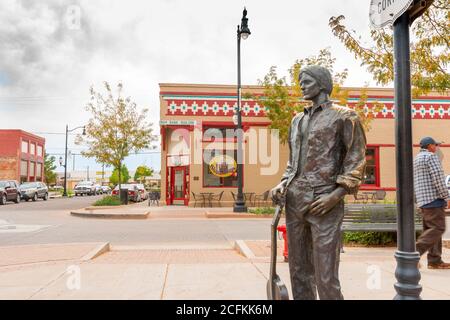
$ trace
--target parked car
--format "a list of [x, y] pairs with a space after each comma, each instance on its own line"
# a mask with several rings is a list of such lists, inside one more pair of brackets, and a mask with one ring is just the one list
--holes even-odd
[[[128, 193], [129, 201], [137, 202], [141, 202], [142, 200], [141, 194], [140, 192], [137, 184], [122, 184], [121, 187], [123, 189], [128, 189]], [[120, 196], [119, 187], [118, 185], [117, 185], [112, 192], [112, 195], [119, 196]]]
[[84, 181], [79, 183], [75, 186], [74, 191], [75, 196], [81, 195], [82, 196], [86, 194], [87, 195], [95, 195], [96, 189], [94, 183], [95, 182], [88, 181]]
[[5, 205], [7, 201], [12, 201], [16, 203], [20, 203], [21, 199], [18, 182], [13, 180], [6, 180], [4, 181], [0, 181], [0, 205]]
[[137, 184], [139, 190], [141, 194], [141, 198], [143, 202], [144, 201], [147, 200], [149, 196], [149, 194], [145, 188], [146, 187], [142, 184]]
[[101, 195], [103, 194], [103, 190], [101, 185], [99, 184], [95, 184], [95, 194], [97, 195]]
[[111, 192], [111, 188], [108, 186], [101, 186], [103, 194], [110, 194]]
[[47, 201], [49, 197], [48, 188], [45, 183], [39, 182], [27, 182], [20, 185], [19, 190], [20, 190], [21, 198], [22, 199], [26, 201], [32, 200], [33, 201], [37, 201], [38, 199], [42, 199], [45, 201]]

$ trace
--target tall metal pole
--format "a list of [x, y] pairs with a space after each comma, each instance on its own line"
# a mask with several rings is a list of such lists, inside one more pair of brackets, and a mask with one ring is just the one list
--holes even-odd
[[243, 155], [242, 142], [243, 136], [242, 127], [241, 104], [241, 55], [240, 51], [241, 37], [241, 33], [240, 26], [238, 26], [237, 31], [237, 58], [238, 76], [237, 99], [237, 117], [238, 121], [237, 128], [237, 138], [238, 142], [237, 149], [237, 160], [238, 192], [236, 200], [234, 205], [233, 212], [247, 212], [247, 207], [245, 206], [245, 202], [243, 194]]
[[64, 171], [64, 187], [63, 196], [66, 197], [67, 197], [67, 162], [68, 144], [68, 125], [66, 125], [66, 132], [65, 149], [65, 154]]
[[394, 81], [395, 93], [396, 128], [395, 130], [396, 146], [397, 192], [398, 231], [397, 235], [398, 249], [395, 254], [397, 265], [395, 273], [398, 282], [394, 286], [397, 292], [395, 300], [413, 300], [420, 299], [422, 288], [419, 282], [421, 277], [418, 267], [420, 256], [415, 247], [415, 232], [414, 217], [415, 209], [414, 204], [412, 136], [411, 105], [410, 48], [409, 26], [410, 22], [409, 13], [405, 12], [394, 24], [394, 59], [395, 77]]

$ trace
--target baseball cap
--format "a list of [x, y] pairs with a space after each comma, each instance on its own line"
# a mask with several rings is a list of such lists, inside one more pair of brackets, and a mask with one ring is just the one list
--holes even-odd
[[420, 147], [422, 148], [426, 148], [429, 144], [437, 145], [441, 144], [441, 142], [437, 142], [431, 137], [425, 137], [421, 139], [420, 143]]

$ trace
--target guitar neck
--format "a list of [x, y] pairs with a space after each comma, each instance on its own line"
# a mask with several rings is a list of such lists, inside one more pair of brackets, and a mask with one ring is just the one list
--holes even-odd
[[277, 229], [280, 218], [281, 212], [281, 207], [277, 205], [275, 212], [272, 222], [271, 227], [271, 258], [270, 275], [272, 279], [276, 274], [276, 270], [277, 246]]

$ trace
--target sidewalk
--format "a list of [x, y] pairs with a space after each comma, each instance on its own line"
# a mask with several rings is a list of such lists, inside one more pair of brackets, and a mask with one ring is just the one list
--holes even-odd
[[[194, 246], [183, 244], [158, 245], [141, 247], [112, 247], [106, 253], [96, 252], [102, 248], [101, 244], [78, 244], [12, 247], [0, 248], [0, 299], [139, 299], [210, 300], [221, 299], [230, 300], [253, 299], [266, 300], [266, 286], [269, 270], [269, 249], [268, 242], [244, 241], [254, 257], [245, 257], [232, 247]], [[341, 267], [340, 274], [343, 292], [346, 299], [392, 299], [396, 293], [392, 285], [397, 281], [394, 276], [396, 264], [394, 257], [395, 248], [349, 248], [341, 256]], [[450, 299], [450, 270], [429, 270], [425, 267], [421, 269], [423, 291], [422, 299]], [[290, 290], [288, 263], [279, 262], [278, 273]], [[450, 249], [444, 249], [444, 259], [450, 261]], [[422, 259], [422, 264], [426, 267], [426, 262]]]

